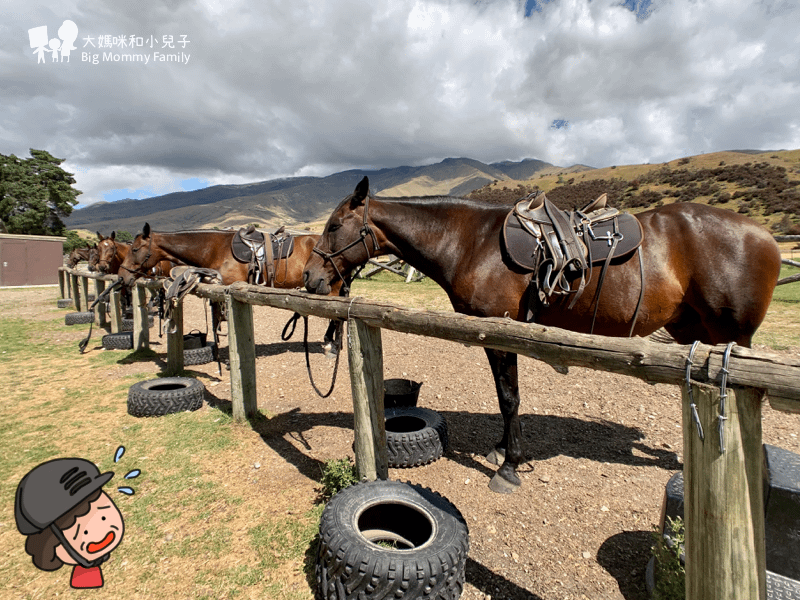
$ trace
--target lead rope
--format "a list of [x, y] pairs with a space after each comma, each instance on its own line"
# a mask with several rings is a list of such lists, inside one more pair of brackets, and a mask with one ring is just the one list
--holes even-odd
[[[113, 290], [122, 286], [122, 279], [120, 278], [100, 294], [98, 296], [88, 309], [93, 312], [96, 305], [107, 298]], [[81, 354], [83, 354], [91, 338], [94, 319], [91, 323], [87, 337], [79, 342], [78, 346]]]
[[[310, 363], [310, 356], [308, 342], [308, 316], [303, 316], [304, 324], [304, 336], [303, 340], [306, 362], [307, 370], [310, 382], [315, 392], [322, 398], [326, 398], [330, 396], [333, 391], [336, 381], [341, 354], [341, 347], [337, 353], [334, 366], [333, 374], [329, 390], [323, 394], [314, 381]], [[336, 339], [341, 341], [343, 322], [340, 321], [337, 325], [336, 333], [337, 331]], [[293, 316], [294, 321], [296, 321]]]

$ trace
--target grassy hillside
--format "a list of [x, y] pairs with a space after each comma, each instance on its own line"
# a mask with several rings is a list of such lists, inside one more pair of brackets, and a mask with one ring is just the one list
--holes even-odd
[[545, 173], [524, 181], [497, 181], [471, 193], [471, 197], [499, 203], [510, 203], [537, 189], [547, 192], [549, 198], [564, 208], [579, 208], [603, 193], [608, 193], [610, 205], [634, 212], [673, 202], [699, 202], [716, 205], [747, 215], [767, 226], [776, 234], [800, 234], [800, 150], [757, 153], [724, 152], [688, 157], [656, 165], [630, 165], [576, 172], [561, 171]]

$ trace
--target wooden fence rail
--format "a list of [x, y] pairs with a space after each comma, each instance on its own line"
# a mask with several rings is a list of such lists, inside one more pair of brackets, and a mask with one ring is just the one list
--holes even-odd
[[[383, 372], [380, 330], [385, 329], [451, 340], [455, 342], [513, 352], [544, 361], [563, 374], [573, 365], [633, 376], [652, 383], [676, 384], [682, 388], [683, 408], [687, 599], [706, 600], [742, 598], [766, 600], [761, 406], [765, 396], [775, 410], [800, 414], [800, 360], [734, 346], [727, 367], [727, 386], [721, 389], [725, 346], [697, 345], [690, 370], [691, 381], [685, 381], [689, 346], [665, 344], [640, 338], [626, 339], [583, 334], [505, 319], [471, 317], [455, 313], [414, 310], [390, 304], [322, 296], [237, 283], [227, 286], [200, 284], [192, 294], [228, 305], [232, 403], [236, 418], [245, 418], [256, 411], [256, 378], [253, 332], [252, 305], [268, 306], [320, 317], [347, 321], [356, 436], [358, 472], [367, 477], [385, 477], [385, 431], [383, 425]], [[723, 436], [718, 435], [719, 413], [724, 401], [726, 410]], [[696, 428], [698, 420], [705, 434], [701, 440]], [[159, 282], [140, 282], [140, 286], [153, 287]], [[136, 327], [147, 327], [141, 319]]]

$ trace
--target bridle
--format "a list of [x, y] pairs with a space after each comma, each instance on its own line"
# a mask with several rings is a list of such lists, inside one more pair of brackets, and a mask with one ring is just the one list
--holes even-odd
[[[119, 269], [123, 269], [133, 275], [140, 275], [146, 277], [150, 274], [146, 271], [142, 270], [144, 265], [149, 261], [152, 255], [152, 245], [153, 237], [151, 233], [149, 240], [148, 250], [147, 254], [144, 259], [140, 264], [140, 268], [132, 270], [128, 268], [121, 264]], [[131, 247], [130, 252], [132, 255], [133, 251], [133, 247]]]
[[312, 251], [320, 256], [326, 261], [330, 261], [338, 277], [343, 283], [342, 289], [345, 294], [349, 294], [349, 287], [353, 277], [347, 278], [345, 277], [332, 259], [342, 254], [351, 248], [359, 244], [363, 243], [365, 248], [368, 261], [372, 256], [366, 240], [369, 236], [373, 243], [373, 253], [379, 252], [380, 247], [376, 235], [368, 223], [368, 212], [370, 196], [368, 194], [365, 199], [362, 228], [359, 233], [359, 238], [333, 253], [327, 253], [323, 251], [315, 246]]

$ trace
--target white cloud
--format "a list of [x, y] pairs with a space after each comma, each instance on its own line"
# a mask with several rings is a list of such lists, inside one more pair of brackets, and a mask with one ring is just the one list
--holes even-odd
[[[645, 20], [620, 5], [619, 0], [554, 0], [524, 19], [520, 2], [509, 0], [476, 3], [469, 0], [325, 0], [259, 3], [179, 0], [168, 4], [147, 0], [128, 5], [98, 0], [67, 0], [56, 7], [41, 0], [13, 0], [0, 30], [1, 152], [26, 155], [30, 147], [47, 149], [77, 170], [83, 203], [101, 200], [104, 189], [173, 190], [183, 178], [198, 177], [217, 183], [245, 182], [297, 174], [324, 174], [346, 168], [415, 165], [456, 155], [487, 161], [532, 157], [563, 165], [582, 163], [596, 166], [666, 160], [689, 154], [736, 148], [800, 148], [798, 45], [800, 41], [800, 6], [783, 1], [657, 0]], [[103, 53], [86, 45], [87, 36], [155, 36], [156, 48], [113, 48], [114, 53], [153, 53], [164, 35], [186, 35], [189, 63], [140, 64], [81, 61], [83, 52]], [[26, 30], [45, 24], [53, 37], [65, 18], [74, 21], [80, 29], [69, 64], [37, 64]], [[561, 118], [571, 126], [555, 130], [550, 125]]]

